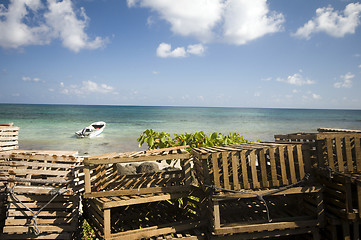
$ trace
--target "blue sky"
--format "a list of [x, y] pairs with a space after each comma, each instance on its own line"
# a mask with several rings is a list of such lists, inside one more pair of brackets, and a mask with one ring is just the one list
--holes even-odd
[[313, 1], [293, 0], [132, 0], [123, 1], [115, 0], [14, 0], [0, 2], [0, 103], [90, 104], [242, 107], [291, 108], [316, 108], [361, 109], [361, 3], [356, 1], [338, 0], [319, 0]]

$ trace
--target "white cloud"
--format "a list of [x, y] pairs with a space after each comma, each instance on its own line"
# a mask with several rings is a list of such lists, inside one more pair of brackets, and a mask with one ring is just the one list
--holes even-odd
[[309, 102], [313, 100], [320, 100], [322, 99], [321, 95], [313, 93], [310, 90], [309, 92], [308, 90], [307, 95], [303, 95], [302, 97], [303, 101], [308, 102]]
[[299, 73], [296, 73], [292, 75], [287, 77], [287, 79], [279, 78], [277, 78], [277, 81], [282, 82], [289, 84], [298, 86], [314, 84], [316, 82], [304, 77]]
[[344, 74], [346, 75], [341, 75], [341, 77], [342, 81], [341, 82], [337, 82], [332, 85], [336, 88], [351, 88], [352, 86], [352, 80], [355, 76], [355, 75], [349, 72], [350, 73]]
[[203, 54], [205, 51], [205, 47], [201, 44], [197, 44], [193, 45], [189, 45], [187, 48], [187, 52], [190, 54], [199, 55], [199, 56], [203, 55]]
[[267, 5], [267, 0], [231, 0], [226, 2], [226, 5], [224, 13], [224, 24], [223, 28], [224, 40], [232, 44], [241, 45], [270, 33], [278, 32], [283, 30], [282, 24], [284, 21], [284, 16], [280, 13], [270, 12]]
[[[25, 76], [23, 76], [22, 79], [23, 81], [28, 82], [40, 82], [40, 79], [38, 78], [33, 78]], [[44, 80], [43, 82], [45, 82]]]
[[48, 44], [54, 39], [60, 39], [65, 47], [75, 52], [85, 49], [94, 49], [104, 46], [107, 40], [97, 36], [94, 40], [90, 40], [88, 36], [84, 31], [89, 21], [83, 8], [80, 9], [80, 16], [77, 16], [76, 11], [73, 7], [71, 0], [55, 1], [57, 0], [47, 0], [47, 3], [42, 4], [41, 0], [11, 0], [7, 8], [2, 4], [0, 4], [0, 46], [4, 48], [17, 48], [29, 45], [41, 45]]
[[158, 46], [156, 53], [158, 57], [165, 58], [171, 57], [176, 58], [186, 57], [186, 52], [184, 48], [185, 47], [179, 47], [173, 50], [171, 50], [171, 46], [170, 44], [162, 43]]
[[154, 11], [158, 13], [160, 18], [170, 23], [172, 32], [178, 35], [185, 36], [194, 36], [203, 41], [207, 41], [213, 38], [213, 34], [212, 30], [222, 18], [223, 4], [221, 0], [196, 0], [198, 1], [190, 0], [175, 1], [153, 0], [128, 0], [128, 6], [133, 7], [137, 6], [150, 8]]
[[93, 81], [89, 80], [87, 81], [83, 81], [81, 85], [71, 85], [67, 88], [63, 82], [60, 83], [61, 88], [61, 93], [65, 94], [80, 95], [84, 95], [92, 93], [106, 94], [108, 93], [119, 94], [115, 91], [114, 87], [104, 84], [99, 84]]
[[348, 34], [353, 34], [360, 23], [361, 3], [349, 3], [343, 12], [343, 14], [338, 11], [336, 11], [330, 6], [322, 8], [318, 8], [316, 11], [316, 15], [313, 19], [308, 21], [304, 26], [298, 29], [294, 35], [302, 38], [309, 39], [311, 34], [320, 32], [324, 32], [331, 36], [336, 37], [342, 37]]
[[204, 51], [205, 51], [205, 47], [201, 44], [189, 45], [186, 50], [185, 47], [179, 47], [172, 50], [171, 45], [166, 43], [161, 43], [158, 47], [156, 51], [156, 55], [159, 57], [164, 58], [170, 58], [168, 57], [177, 58], [181, 58], [188, 57], [190, 54], [195, 55], [203, 55]]
[[172, 32], [177, 35], [194, 37], [204, 43], [215, 41], [221, 41], [237, 45], [244, 44], [267, 34], [282, 31], [282, 25], [284, 18], [282, 13], [270, 12], [266, 0], [196, 0], [169, 1], [159, 0], [127, 0], [128, 7], [144, 7], [149, 8], [158, 14], [160, 18], [166, 21], [170, 24]]
[[314, 93], [313, 93], [311, 95], [313, 99], [318, 100], [323, 98], [319, 95]]

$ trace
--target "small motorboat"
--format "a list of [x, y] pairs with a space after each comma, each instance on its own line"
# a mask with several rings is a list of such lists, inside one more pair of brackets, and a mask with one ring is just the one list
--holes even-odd
[[97, 136], [102, 133], [106, 125], [106, 123], [102, 121], [98, 121], [100, 122], [95, 122], [90, 125], [87, 127], [83, 128], [83, 129], [76, 132], [75, 133], [78, 137], [82, 138], [87, 137], [91, 138]]

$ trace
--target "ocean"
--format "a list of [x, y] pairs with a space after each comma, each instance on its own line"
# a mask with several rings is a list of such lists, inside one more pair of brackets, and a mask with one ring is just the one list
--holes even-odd
[[[0, 123], [13, 122], [15, 126], [20, 127], [19, 136], [19, 143], [20, 149], [35, 150], [73, 150], [78, 151], [80, 155], [94, 155], [112, 152], [125, 152], [143, 150], [146, 146], [139, 149], [137, 139], [144, 130], [149, 129], [171, 133], [190, 133], [198, 131], [203, 131], [208, 134], [214, 132], [226, 134], [230, 132], [239, 132], [245, 139], [252, 140], [272, 141], [275, 134], [282, 134], [298, 132], [316, 132], [318, 127], [361, 129], [361, 110], [326, 110], [304, 109], [272, 109], [250, 108], [223, 108], [201, 107], [119, 106], [56, 105], [2, 104], [0, 104]], [[78, 139], [74, 133], [96, 121], [105, 121], [107, 125], [103, 133], [97, 137], [90, 139], [86, 138]]]

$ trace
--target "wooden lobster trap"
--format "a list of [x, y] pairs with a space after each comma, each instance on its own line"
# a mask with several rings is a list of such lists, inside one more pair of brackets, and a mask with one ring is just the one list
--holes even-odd
[[[88, 222], [95, 228], [99, 236], [105, 239], [138, 239], [179, 232], [195, 228], [201, 225], [198, 215], [198, 207], [188, 196], [192, 195], [190, 155], [183, 147], [167, 148], [134, 153], [117, 153], [87, 158], [84, 160], [85, 186], [85, 191], [84, 195], [85, 201], [84, 207]], [[143, 173], [123, 174], [118, 173], [116, 164], [122, 164], [152, 162], [157, 161], [180, 161], [180, 169], [175, 169]]]
[[325, 185], [325, 203], [327, 212], [345, 220], [356, 221], [361, 217], [361, 134], [358, 130], [338, 129], [327, 129], [321, 128], [319, 133], [300, 133], [275, 136], [277, 142], [303, 142], [310, 145], [313, 150], [312, 157], [316, 159], [315, 170], [317, 174], [318, 181]]
[[[216, 235], [239, 234], [244, 238], [265, 237], [312, 232], [317, 239], [318, 233], [318, 228], [323, 222], [322, 188], [310, 181], [311, 168], [307, 145], [295, 144], [260, 143], [248, 143], [250, 144], [232, 145], [221, 147], [193, 148], [194, 163], [199, 183], [204, 189], [213, 190], [210, 196], [212, 231]], [[307, 207], [305, 211], [299, 211], [302, 207]]]
[[18, 135], [19, 127], [13, 126], [12, 122], [8, 124], [0, 124], [0, 151], [12, 150], [13, 149], [18, 149]]
[[0, 152], [0, 184], [6, 188], [7, 196], [6, 202], [7, 206], [6, 217], [1, 239], [72, 239], [74, 234], [78, 228], [78, 223], [80, 196], [76, 190], [79, 186], [76, 182], [76, 172], [80, 166], [82, 159], [77, 157], [77, 152], [51, 151], [38, 151], [13, 150], [9, 151]]

